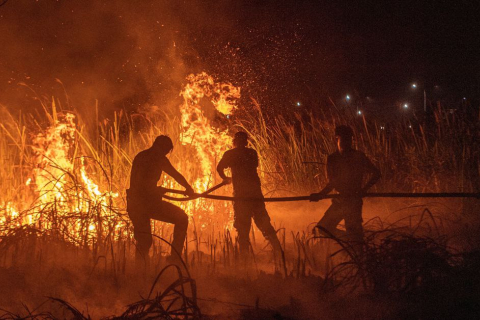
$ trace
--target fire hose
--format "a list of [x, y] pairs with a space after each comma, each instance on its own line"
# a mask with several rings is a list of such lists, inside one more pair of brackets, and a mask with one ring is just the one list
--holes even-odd
[[[164, 195], [162, 197], [169, 200], [176, 201], [189, 201], [201, 198], [216, 200], [231, 201], [251, 201], [274, 202], [307, 201], [312, 201], [313, 199], [310, 195], [306, 196], [274, 197], [269, 197], [265, 198], [261, 197], [241, 197], [229, 196], [211, 195], [210, 193], [227, 184], [223, 182], [202, 193], [196, 193], [192, 196], [188, 196], [183, 198]], [[480, 193], [402, 193], [389, 192], [385, 193], [367, 193], [358, 195], [329, 194], [324, 196], [319, 200], [326, 199], [338, 198], [359, 197], [363, 198], [365, 197], [388, 198], [475, 198], [480, 199]], [[186, 195], [185, 191], [173, 189], [165, 189], [165, 193], [181, 194]]]

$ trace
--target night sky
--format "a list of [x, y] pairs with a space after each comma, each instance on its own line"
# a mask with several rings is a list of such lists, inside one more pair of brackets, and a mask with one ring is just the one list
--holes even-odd
[[187, 1], [60, 1], [8, 0], [0, 9], [0, 40], [2, 51], [0, 62], [0, 103], [9, 107], [30, 110], [35, 104], [31, 103], [32, 91], [17, 83], [25, 83], [40, 96], [64, 96], [64, 88], [71, 99], [69, 103], [79, 108], [89, 108], [97, 98], [104, 112], [122, 108], [136, 110], [144, 105], [153, 104], [169, 107], [177, 104], [178, 93], [186, 75], [193, 72], [205, 71], [242, 87], [244, 98], [254, 97], [271, 113], [290, 111], [298, 100], [306, 108], [322, 108], [329, 99], [340, 103], [347, 93], [359, 100], [369, 99], [386, 108], [403, 99], [411, 98], [410, 86], [414, 81], [432, 97], [435, 86], [449, 102], [466, 97], [473, 99], [478, 96], [480, 85], [480, 1]]

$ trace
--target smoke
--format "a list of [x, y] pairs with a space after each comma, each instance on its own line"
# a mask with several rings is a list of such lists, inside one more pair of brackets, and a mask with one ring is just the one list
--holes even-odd
[[[453, 11], [445, 7], [445, 14], [438, 16], [439, 9], [432, 14], [432, 6], [419, 3], [415, 6], [409, 4], [369, 6], [355, 5], [351, 7], [346, 2], [316, 1], [235, 1], [231, 0], [147, 1], [15, 0], [8, 0], [0, 9], [0, 103], [15, 108], [29, 108], [25, 104], [33, 93], [17, 84], [23, 81], [39, 94], [47, 96], [64, 96], [64, 87], [76, 108], [90, 107], [98, 100], [102, 109], [123, 108], [135, 110], [144, 104], [173, 105], [186, 75], [202, 71], [241, 87], [245, 100], [254, 97], [273, 114], [285, 109], [314, 108], [325, 104], [328, 96], [342, 96], [354, 90], [373, 98], [396, 98], [402, 86], [413, 78], [443, 79], [459, 88], [466, 87], [466, 82], [476, 78], [476, 55], [470, 50], [478, 37], [471, 27], [478, 21], [474, 10], [464, 3]], [[421, 21], [427, 27], [419, 31], [417, 27]], [[465, 63], [458, 64], [458, 56], [464, 56]], [[446, 38], [452, 45], [445, 49]], [[61, 80], [63, 87], [55, 79]]]
[[185, 30], [182, 23], [185, 7], [177, 7], [175, 1], [154, 1], [144, 2], [122, 1], [42, 1], [24, 0], [20, 1], [10, 1], [0, 8], [0, 42], [3, 48], [0, 63], [0, 103], [8, 106], [25, 108], [26, 98], [35, 94], [18, 83], [24, 83], [40, 95], [65, 97], [65, 90], [72, 104], [79, 108], [90, 107], [98, 100], [103, 108], [109, 109], [113, 107], [132, 109], [148, 102], [161, 103], [172, 97], [178, 96], [180, 85], [188, 71], [183, 58], [189, 55]]
[[[2, 48], [0, 63], [0, 104], [29, 111], [39, 104], [31, 99], [37, 95], [48, 97], [70, 97], [65, 103], [89, 111], [98, 99], [100, 112], [106, 114], [114, 109], [136, 110], [143, 105], [156, 105], [162, 108], [179, 105], [178, 95], [187, 74], [205, 71], [222, 81], [229, 81], [243, 89], [245, 99], [257, 98], [263, 106], [269, 104], [277, 109], [283, 105], [295, 105], [297, 96], [292, 98], [292, 92], [304, 99], [317, 98], [318, 94], [310, 85], [314, 83], [319, 86], [327, 85], [319, 80], [319, 75], [332, 74], [322, 69], [322, 65], [329, 65], [332, 70], [338, 70], [339, 65], [328, 59], [318, 57], [329, 51], [330, 33], [317, 28], [308, 22], [319, 17], [307, 13], [312, 11], [305, 2], [297, 10], [274, 2], [255, 2], [248, 5], [231, 0], [217, 1], [93, 1], [13, 0], [0, 7], [0, 41]], [[31, 89], [17, 85], [24, 82]], [[322, 50], [318, 50], [318, 42], [322, 43]], [[313, 36], [316, 42], [309, 40]]]

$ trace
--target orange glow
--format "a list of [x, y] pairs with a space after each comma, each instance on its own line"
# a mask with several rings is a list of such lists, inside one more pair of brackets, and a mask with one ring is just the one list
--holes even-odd
[[[21, 204], [15, 205], [8, 203], [0, 208], [3, 214], [1, 222], [10, 222], [9, 227], [18, 227], [24, 225], [33, 225], [44, 231], [59, 229], [72, 242], [89, 244], [97, 234], [93, 234], [99, 227], [107, 229], [113, 224], [117, 227], [122, 224], [110, 210], [112, 200], [119, 194], [108, 191], [104, 192], [88, 175], [83, 159], [77, 155], [77, 132], [74, 114], [67, 113], [54, 120], [53, 124], [43, 132], [38, 134], [33, 138], [34, 160], [35, 167], [24, 185], [30, 188], [34, 196], [32, 204]], [[94, 207], [96, 216], [91, 213]], [[23, 209], [18, 209], [23, 205]]]
[[[180, 94], [183, 98], [183, 103], [180, 107], [183, 132], [180, 136], [180, 140], [184, 146], [190, 146], [194, 148], [198, 161], [192, 160], [190, 166], [199, 169], [201, 173], [191, 182], [196, 192], [204, 192], [214, 184], [216, 165], [223, 153], [231, 147], [232, 139], [227, 128], [223, 130], [212, 125], [212, 120], [206, 114], [206, 110], [202, 107], [211, 103], [217, 116], [227, 118], [237, 107], [237, 102], [240, 97], [240, 88], [228, 83], [217, 82], [210, 76], [203, 72], [196, 75], [190, 74], [187, 78], [187, 83]], [[189, 215], [196, 213], [195, 219], [199, 221], [201, 229], [205, 229], [214, 213], [211, 201], [199, 199], [182, 205]], [[226, 202], [216, 205], [223, 208], [225, 212], [231, 212], [231, 204]], [[223, 227], [228, 228], [233, 224], [230, 216]]]
[[[9, 228], [32, 226], [44, 232], [59, 232], [66, 240], [79, 245], [90, 246], [111, 234], [116, 238], [129, 236], [128, 220], [121, 216], [125, 212], [120, 194], [112, 191], [112, 186], [108, 179], [101, 179], [102, 170], [94, 160], [90, 161], [86, 155], [85, 146], [80, 143], [82, 135], [77, 127], [75, 114], [71, 113], [60, 114], [53, 108], [49, 126], [41, 132], [34, 135], [32, 141], [31, 171], [27, 173], [24, 182], [24, 198], [30, 202], [0, 202], [0, 223]], [[219, 118], [224, 127], [228, 127], [228, 116], [237, 108], [237, 102], [240, 97], [240, 89], [228, 83], [215, 82], [213, 78], [205, 73], [187, 76], [187, 82], [180, 94], [183, 98], [183, 102], [180, 106], [182, 131], [178, 137], [189, 157], [176, 164], [172, 158], [174, 166], [179, 168], [191, 183], [196, 192], [202, 192], [221, 181], [215, 181], [216, 164], [225, 151], [231, 147], [232, 141], [227, 128], [222, 129], [215, 120]], [[202, 230], [219, 222], [222, 228], [231, 228], [231, 203], [225, 202], [216, 204], [206, 199], [178, 203], [196, 223], [196, 227]], [[165, 178], [163, 186], [169, 188], [179, 187], [169, 178]]]
[[212, 77], [204, 72], [196, 75], [192, 74], [187, 77], [188, 82], [181, 94], [184, 100], [184, 102], [180, 108], [181, 114], [181, 121], [184, 131], [180, 139], [184, 145], [190, 145], [195, 148], [200, 164], [203, 176], [195, 180], [194, 184], [196, 189], [202, 192], [206, 190], [211, 179], [211, 174], [215, 172], [215, 160], [219, 158], [232, 145], [232, 139], [228, 134], [228, 130], [221, 130], [212, 126], [200, 104], [201, 99], [208, 98], [218, 112], [225, 116], [230, 115], [237, 107], [236, 103], [240, 96], [240, 88], [234, 86], [228, 83], [218, 83], [214, 81]]

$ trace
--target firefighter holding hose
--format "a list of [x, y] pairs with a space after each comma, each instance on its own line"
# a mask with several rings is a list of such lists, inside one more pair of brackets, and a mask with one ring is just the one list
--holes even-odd
[[173, 240], [171, 244], [171, 254], [168, 260], [172, 262], [179, 262], [182, 253], [188, 225], [188, 216], [182, 209], [168, 202], [162, 201], [163, 188], [156, 185], [164, 171], [186, 189], [185, 194], [193, 196], [194, 192], [191, 186], [184, 177], [172, 165], [166, 156], [173, 148], [172, 140], [168, 136], [162, 135], [157, 137], [151, 147], [137, 154], [133, 161], [130, 179], [130, 188], [127, 192], [127, 211], [134, 227], [134, 235], [137, 247], [136, 254], [136, 260], [137, 264], [143, 262], [148, 265], [149, 250], [152, 244], [152, 236], [151, 232], [150, 219], [153, 219], [174, 224]]
[[[263, 200], [263, 196], [260, 179], [257, 172], [258, 162], [258, 156], [256, 151], [247, 147], [248, 141], [248, 135], [244, 132], [237, 132], [233, 139], [234, 148], [225, 152], [217, 167], [219, 175], [225, 183], [233, 183], [234, 197], [251, 198], [259, 200], [234, 200], [234, 226], [237, 230], [239, 247], [240, 253], [245, 259], [248, 255], [250, 244], [249, 235], [251, 227], [252, 217], [258, 228], [273, 247], [276, 262], [282, 257], [282, 249], [275, 230], [272, 225]], [[224, 170], [230, 167], [232, 177], [226, 177]]]
[[[362, 208], [363, 204], [362, 195], [379, 180], [381, 176], [380, 172], [365, 155], [364, 153], [353, 148], [353, 131], [349, 126], [341, 125], [335, 128], [335, 133], [337, 145], [337, 151], [327, 157], [327, 173], [328, 183], [320, 192], [311, 194], [311, 201], [319, 201], [331, 191], [336, 190], [342, 197], [332, 198], [332, 204], [314, 229], [317, 229], [322, 235], [333, 236], [349, 240], [358, 243], [363, 243]], [[341, 220], [345, 220], [346, 233], [336, 228]], [[368, 181], [363, 185], [365, 177], [369, 177]]]

